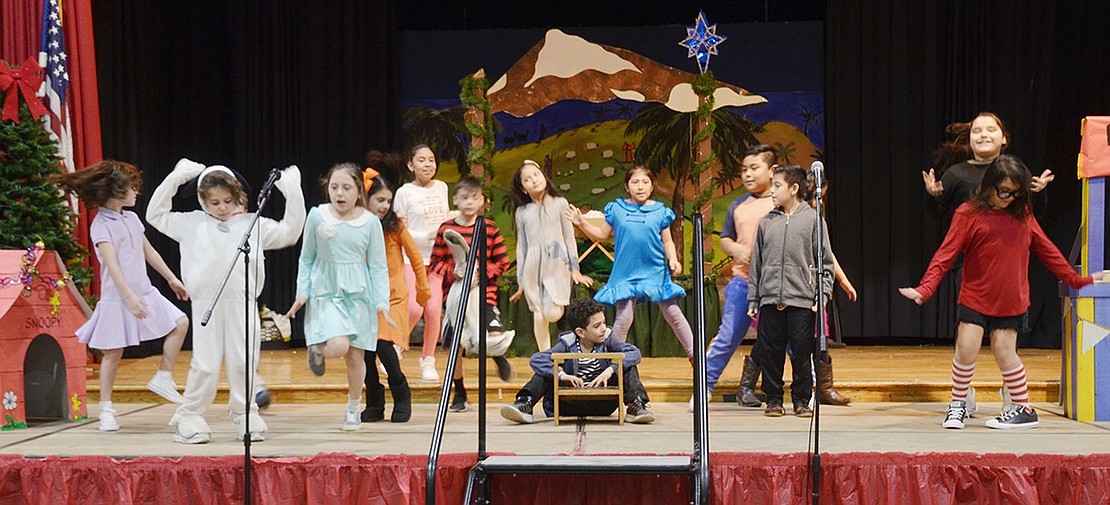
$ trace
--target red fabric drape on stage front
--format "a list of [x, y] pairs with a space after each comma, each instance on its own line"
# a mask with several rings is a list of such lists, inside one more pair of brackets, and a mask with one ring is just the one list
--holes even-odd
[[[822, 455], [821, 504], [926, 505], [1001, 503], [1110, 504], [1110, 455], [994, 454], [950, 453], [848, 453]], [[134, 503], [197, 505], [242, 502], [242, 460], [241, 456], [113, 459], [104, 456], [27, 458], [18, 454], [0, 456], [0, 501], [37, 504]], [[346, 454], [321, 454], [309, 457], [257, 459], [253, 464], [252, 493], [255, 503], [310, 504], [375, 503], [418, 505], [424, 503], [426, 455], [357, 456]], [[676, 476], [612, 475], [495, 475], [491, 484], [491, 503], [536, 504], [618, 503], [625, 505], [689, 503], [690, 479]], [[711, 504], [810, 504], [808, 454], [711, 453]], [[476, 460], [476, 454], [448, 454], [440, 456], [437, 477], [437, 503], [461, 503], [465, 491], [468, 471]]]
[[[70, 85], [68, 101], [75, 168], [79, 169], [102, 160], [101, 130], [91, 6], [90, 0], [61, 0]], [[43, 0], [6, 0], [0, 4], [0, 57], [10, 63], [19, 64], [31, 57], [38, 58]], [[81, 206], [79, 213], [79, 221], [75, 231], [78, 241], [90, 251], [90, 264], [95, 274], [100, 271], [88, 235], [88, 229], [93, 213]], [[99, 292], [99, 279], [94, 276], [93, 292]]]

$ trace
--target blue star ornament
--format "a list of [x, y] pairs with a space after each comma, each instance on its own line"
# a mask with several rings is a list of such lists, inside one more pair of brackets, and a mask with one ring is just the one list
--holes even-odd
[[704, 11], [700, 11], [693, 26], [686, 27], [687, 37], [678, 44], [688, 49], [688, 56], [697, 60], [700, 71], [704, 73], [708, 69], [710, 56], [718, 54], [717, 46], [727, 40], [726, 36], [716, 34], [716, 24], [711, 25], [707, 22]]

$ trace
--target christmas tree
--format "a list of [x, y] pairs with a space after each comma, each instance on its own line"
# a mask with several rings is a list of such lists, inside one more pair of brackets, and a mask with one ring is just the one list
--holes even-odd
[[[48, 176], [61, 171], [57, 145], [46, 131], [42, 119], [34, 119], [27, 105], [21, 101], [19, 105], [19, 121], [0, 121], [0, 249], [27, 249], [41, 240], [45, 249], [57, 251], [65, 263], [69, 273], [82, 293], [86, 293], [92, 272], [85, 265], [88, 251], [76, 241], [73, 232], [77, 217], [59, 188], [48, 182]], [[6, 96], [0, 90], [0, 104]]]

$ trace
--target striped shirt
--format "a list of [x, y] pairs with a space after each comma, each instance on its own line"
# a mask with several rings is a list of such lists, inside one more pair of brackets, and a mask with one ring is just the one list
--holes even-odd
[[[447, 245], [443, 235], [446, 230], [453, 230], [459, 233], [468, 244], [472, 243], [474, 225], [459, 225], [455, 219], [450, 219], [440, 225], [434, 243], [428, 267], [429, 272], [441, 275], [443, 279], [442, 290], [446, 293], [455, 279], [455, 261], [450, 249]], [[510, 266], [506, 247], [499, 229], [492, 220], [486, 218], [487, 268], [487, 281], [486, 302], [494, 307], [498, 306], [498, 279]]]
[[[579, 358], [575, 375], [580, 378], [585, 382], [588, 383], [598, 377], [604, 370], [601, 360], [594, 358]], [[580, 339], [576, 340], [573, 352], [579, 353], [583, 352]], [[595, 345], [591, 353], [599, 352], [599, 345]]]

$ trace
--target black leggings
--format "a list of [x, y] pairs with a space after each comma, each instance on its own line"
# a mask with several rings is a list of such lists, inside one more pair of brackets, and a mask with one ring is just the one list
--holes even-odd
[[366, 351], [363, 356], [366, 367], [365, 385], [369, 394], [374, 391], [385, 390], [380, 382], [379, 371], [375, 362], [375, 357], [380, 360], [387, 373], [387, 380], [391, 388], [402, 383], [406, 382], [406, 378], [400, 366], [399, 359], [393, 343], [385, 340], [378, 340], [377, 351]]

